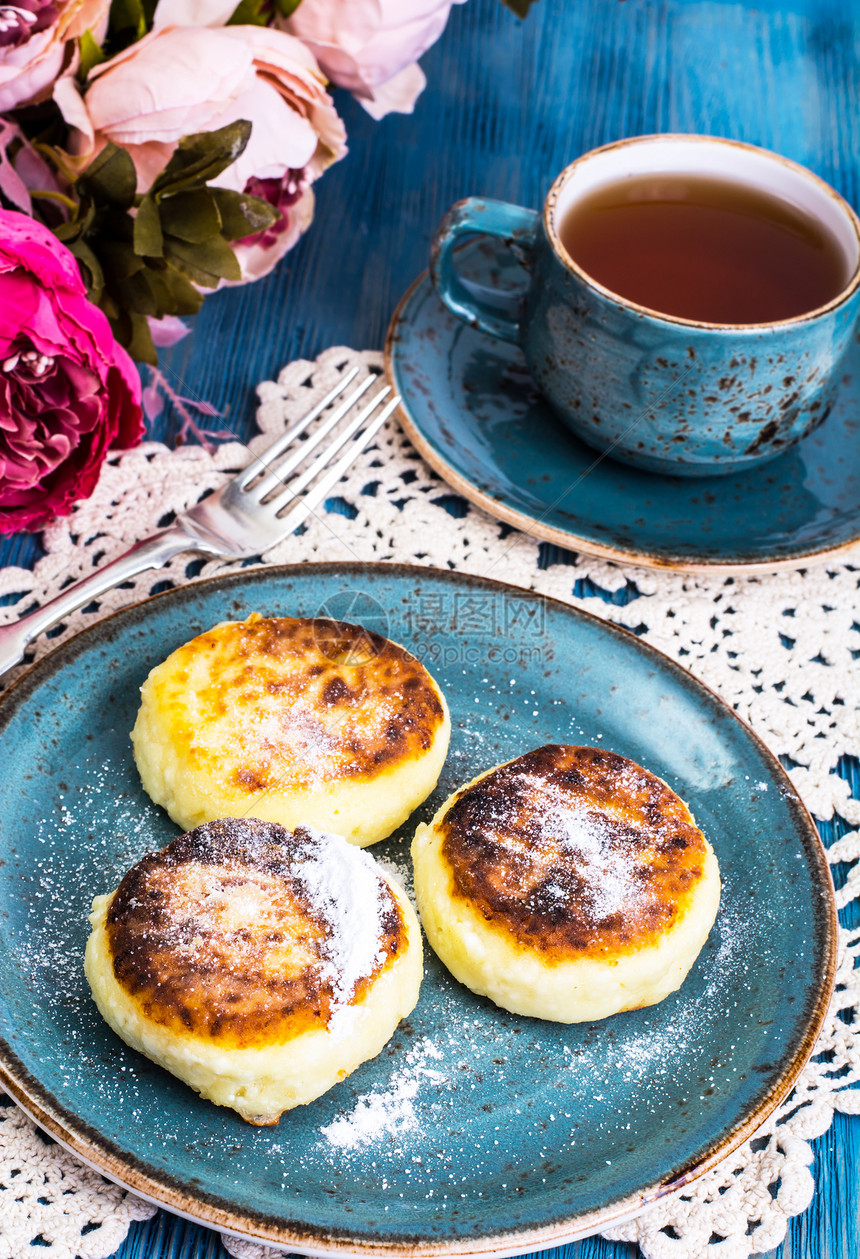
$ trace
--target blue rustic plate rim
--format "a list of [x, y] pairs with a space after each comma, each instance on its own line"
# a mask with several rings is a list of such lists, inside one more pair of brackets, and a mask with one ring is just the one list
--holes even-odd
[[826, 1016], [835, 983], [838, 921], [830, 869], [815, 823], [779, 762], [751, 727], [730, 708], [720, 696], [667, 655], [626, 630], [591, 613], [533, 590], [461, 572], [407, 564], [350, 561], [250, 567], [238, 572], [197, 579], [119, 609], [65, 641], [26, 670], [0, 698], [0, 735], [19, 706], [26, 704], [41, 680], [54, 674], [123, 627], [144, 620], [153, 606], [181, 599], [203, 588], [232, 588], [268, 578], [311, 580], [316, 576], [375, 573], [419, 581], [428, 578], [543, 601], [566, 616], [590, 623], [603, 633], [629, 643], [736, 722], [765, 761], [802, 827], [806, 850], [818, 880], [815, 886], [823, 901], [818, 925], [824, 942], [822, 973], [806, 1031], [795, 1052], [759, 1103], [714, 1140], [707, 1157], [638, 1193], [594, 1211], [540, 1227], [531, 1226], [492, 1236], [464, 1236], [442, 1241], [404, 1235], [393, 1241], [378, 1235], [370, 1238], [345, 1228], [324, 1233], [311, 1223], [249, 1212], [239, 1213], [230, 1203], [163, 1171], [155, 1177], [135, 1155], [121, 1149], [86, 1122], [67, 1110], [22, 1063], [8, 1042], [0, 1035], [0, 1086], [41, 1127], [61, 1145], [98, 1172], [136, 1194], [183, 1217], [235, 1235], [313, 1255], [396, 1255], [404, 1259], [421, 1256], [491, 1255], [499, 1259], [573, 1241], [633, 1217], [648, 1204], [678, 1190], [705, 1174], [751, 1136], [789, 1093], [812, 1052]]

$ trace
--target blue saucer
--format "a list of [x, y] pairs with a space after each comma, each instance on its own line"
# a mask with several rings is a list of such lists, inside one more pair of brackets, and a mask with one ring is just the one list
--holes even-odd
[[[387, 565], [308, 565], [250, 570], [172, 591], [105, 619], [44, 658], [0, 700], [5, 789], [0, 800], [0, 1083], [52, 1134], [106, 1175], [186, 1216], [294, 1250], [341, 1256], [505, 1256], [563, 1242], [603, 1227], [695, 1178], [753, 1133], [790, 1088], [813, 1047], [832, 994], [836, 943], [835, 914], [827, 862], [812, 822], [775, 758], [725, 704], [671, 660], [619, 628], [534, 593], [457, 573]], [[147, 671], [185, 640], [223, 619], [265, 614], [338, 615], [360, 608], [363, 622], [411, 648], [437, 677], [452, 711], [452, 743], [438, 788], [400, 831], [372, 851], [410, 876], [410, 836], [451, 791], [489, 767], [550, 741], [599, 745], [629, 756], [661, 776], [688, 802], [720, 860], [723, 901], [711, 935], [682, 987], [660, 1004], [595, 1023], [566, 1026], [507, 1014], [454, 981], [428, 947], [420, 1002], [381, 1054], [313, 1103], [285, 1114], [277, 1128], [251, 1128], [232, 1111], [215, 1107], [121, 1042], [101, 1019], [90, 997], [82, 966], [92, 896], [112, 889], [129, 866], [177, 836], [177, 829], [141, 788], [128, 738]]]
[[[854, 343], [844, 364], [842, 387], [835, 408], [822, 427], [775, 461], [738, 476], [694, 479], [661, 476], [633, 469], [600, 454], [577, 439], [558, 420], [531, 383], [520, 349], [485, 336], [454, 318], [439, 301], [425, 272], [403, 297], [390, 325], [386, 351], [387, 371], [401, 397], [400, 420], [421, 454], [457, 491], [493, 515], [556, 545], [622, 562], [688, 571], [795, 566], [809, 559], [835, 556], [860, 540], [860, 344]], [[474, 284], [521, 288], [524, 276], [511, 254], [496, 242], [482, 241], [462, 248], [458, 266]]]

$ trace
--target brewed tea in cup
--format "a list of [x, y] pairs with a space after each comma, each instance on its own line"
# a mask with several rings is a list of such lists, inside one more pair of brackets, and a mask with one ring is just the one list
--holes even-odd
[[738, 181], [701, 174], [679, 175], [639, 175], [599, 187], [573, 205], [559, 226], [559, 238], [566, 252], [593, 280], [625, 299], [668, 316], [709, 323], [752, 325], [793, 319], [824, 306], [838, 295], [850, 277], [844, 252], [828, 228], [794, 204]]
[[[572, 163], [555, 179], [542, 212], [473, 197], [451, 208], [436, 234], [431, 269], [438, 293], [451, 312], [491, 335], [521, 344], [532, 377], [565, 423], [594, 449], [648, 470], [691, 476], [733, 473], [779, 454], [826, 419], [860, 305], [860, 220], [848, 204], [812, 172], [765, 149], [711, 137], [668, 135], [631, 138], [594, 151]], [[454, 245], [468, 232], [502, 237], [532, 275], [524, 298], [494, 294], [488, 302], [462, 282], [457, 272]]]

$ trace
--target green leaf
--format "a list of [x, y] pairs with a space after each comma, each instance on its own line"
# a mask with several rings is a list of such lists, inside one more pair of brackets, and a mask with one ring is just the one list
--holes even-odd
[[232, 249], [219, 235], [202, 244], [190, 244], [173, 237], [165, 237], [165, 255], [177, 270], [194, 283], [214, 289], [222, 278], [237, 281], [241, 279], [241, 269]]
[[146, 195], [140, 203], [134, 220], [133, 239], [134, 252], [139, 256], [159, 257], [163, 256], [163, 237], [159, 209], [152, 195]]
[[161, 271], [148, 267], [135, 278], [135, 283], [146, 285], [147, 295], [146, 300], [152, 303], [157, 318], [167, 314], [180, 314], [170, 287], [165, 279], [168, 269]]
[[530, 9], [537, 0], [502, 0], [503, 4], [521, 19], [525, 19], [528, 15]]
[[134, 220], [128, 211], [109, 207], [98, 212], [90, 235], [98, 234], [99, 236], [119, 240], [133, 247], [134, 235]]
[[78, 77], [81, 82], [85, 82], [88, 75], [93, 68], [105, 60], [105, 54], [90, 29], [86, 29], [81, 36], [79, 41], [80, 61], [78, 72]]
[[147, 280], [148, 271], [144, 267], [141, 271], [116, 284], [114, 291], [122, 307], [131, 312], [157, 318], [167, 312], [161, 309], [156, 294]]
[[130, 317], [116, 305], [109, 296], [105, 295], [100, 307], [109, 320], [114, 337], [121, 345], [126, 346], [131, 336], [131, 324]]
[[211, 189], [201, 188], [188, 191], [162, 201], [160, 208], [161, 225], [164, 232], [189, 243], [202, 243], [221, 233], [222, 226], [220, 213]]
[[130, 208], [133, 204], [136, 190], [137, 178], [133, 162], [127, 151], [110, 142], [76, 181], [76, 190], [96, 201], [124, 209]]
[[157, 271], [148, 266], [141, 274], [141, 279], [146, 285], [159, 318], [166, 314], [176, 314], [175, 303], [169, 286], [165, 281], [164, 276], [166, 272]]
[[131, 334], [125, 347], [130, 355], [135, 361], [147, 363], [152, 366], [157, 366], [157, 354], [147, 320], [144, 315], [129, 311], [129, 317], [131, 328]]
[[142, 0], [113, 0], [110, 9], [110, 29], [112, 33], [124, 33], [133, 32], [133, 41], [140, 39], [146, 34], [148, 29], [147, 14]]
[[[155, 363], [157, 358], [145, 317], [195, 314], [203, 302], [202, 289], [217, 287], [221, 280], [240, 281], [242, 271], [227, 238], [256, 234], [277, 222], [279, 215], [264, 199], [206, 186], [243, 152], [251, 133], [251, 123], [242, 119], [214, 132], [185, 136], [147, 194], [137, 194], [135, 167], [127, 150], [109, 143], [72, 184], [77, 198], [73, 219], [58, 226], [56, 233], [73, 251], [90, 295], [108, 317], [117, 340], [138, 360]], [[150, 23], [155, 0], [114, 0], [127, 16], [132, 11]]]
[[157, 0], [111, 0], [108, 33], [106, 45], [112, 57], [143, 37], [152, 27]]
[[222, 188], [211, 188], [211, 192], [219, 211], [222, 222], [221, 234], [228, 240], [236, 240], [266, 230], [279, 220], [281, 215], [271, 204], [264, 199]]
[[266, 26], [271, 15], [271, 8], [269, 0], [240, 0], [240, 2], [228, 20], [227, 25], [251, 25]]
[[145, 267], [145, 261], [136, 255], [131, 244], [107, 237], [99, 237], [97, 244], [98, 252], [105, 274], [107, 287], [112, 288], [113, 282], [122, 281]]
[[199, 311], [203, 301], [203, 294], [173, 267], [169, 267], [163, 272], [158, 273], [158, 277], [169, 288], [172, 299], [172, 306], [167, 308], [167, 312], [179, 315], [190, 315]]
[[275, 0], [275, 6], [279, 14], [284, 17], [289, 17], [299, 6], [301, 0]]
[[161, 272], [148, 267], [115, 285], [114, 292], [120, 308], [136, 313], [159, 318], [167, 314], [180, 315], [197, 313], [203, 300], [202, 294], [169, 266]]
[[229, 166], [244, 150], [251, 135], [251, 123], [246, 120], [238, 120], [215, 131], [190, 135], [182, 138], [164, 170], [153, 183], [151, 191], [159, 200], [202, 185], [214, 178]]
[[104, 289], [105, 279], [102, 267], [95, 253], [83, 240], [77, 240], [69, 247], [78, 262], [84, 282], [88, 291], [88, 296], [96, 305], [100, 304], [101, 296]]
[[61, 241], [69, 245], [83, 234], [83, 221], [78, 219], [65, 221], [52, 228], [53, 233]]

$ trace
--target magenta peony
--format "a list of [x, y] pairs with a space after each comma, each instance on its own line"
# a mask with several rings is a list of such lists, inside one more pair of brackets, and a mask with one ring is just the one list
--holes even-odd
[[41, 100], [50, 95], [51, 86], [64, 69], [77, 62], [76, 39], [90, 28], [99, 40], [106, 30], [110, 0], [16, 0], [15, 5], [0, 5], [0, 112]]
[[206, 27], [171, 24], [175, 13], [182, 17], [187, 6], [163, 0], [157, 8], [154, 31], [93, 71], [82, 97], [73, 76], [63, 76], [55, 87], [55, 97], [67, 121], [75, 127], [74, 147], [80, 159], [91, 160], [109, 139], [128, 150], [138, 174], [138, 191], [146, 191], [170, 157], [182, 135], [213, 130], [242, 118], [252, 122], [252, 133], [245, 151], [212, 184], [263, 197], [281, 210], [282, 220], [261, 237], [241, 241], [234, 246], [245, 280], [254, 280], [267, 273], [310, 223], [313, 213], [312, 183], [332, 163], [346, 154], [345, 133], [314, 56], [299, 40], [281, 31], [255, 26]]
[[302, 0], [292, 16], [283, 22], [284, 28], [307, 44], [332, 82], [353, 92], [373, 118], [380, 118], [391, 111], [410, 113], [427, 80], [416, 61], [440, 36], [445, 27], [452, 4], [464, 0]]
[[49, 230], [24, 214], [0, 210], [0, 532], [40, 528], [54, 516], [68, 514], [74, 502], [92, 492], [108, 448], [136, 445], [143, 433], [139, 377], [127, 353], [115, 343], [106, 316], [88, 301], [75, 258]]

